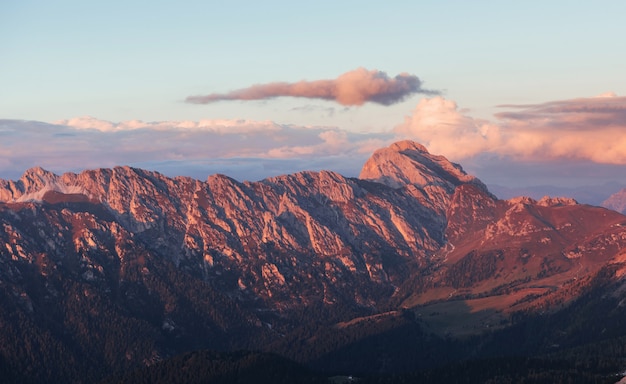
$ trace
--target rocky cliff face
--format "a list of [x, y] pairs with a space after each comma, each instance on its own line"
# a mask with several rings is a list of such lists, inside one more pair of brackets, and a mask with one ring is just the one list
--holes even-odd
[[397, 189], [409, 186], [420, 191], [414, 195], [422, 205], [431, 209], [439, 215], [443, 215], [449, 204], [449, 200], [457, 186], [471, 183], [487, 193], [487, 187], [478, 179], [465, 173], [460, 165], [449, 162], [445, 157], [430, 154], [424, 146], [411, 141], [402, 141], [393, 144], [389, 147], [377, 150], [365, 163], [359, 177], [361, 179], [374, 181], [388, 186]]
[[[157, 358], [168, 348], [175, 350], [182, 341], [219, 346], [248, 345], [233, 334], [252, 338], [289, 330], [301, 309], [326, 308], [336, 314], [318, 322], [332, 322], [398, 308], [415, 309], [446, 300], [462, 301], [471, 307], [508, 312], [566, 302], [587, 279], [609, 264], [623, 264], [622, 250], [626, 244], [626, 217], [606, 209], [576, 204], [574, 200], [547, 198], [537, 201], [526, 197], [507, 201], [496, 199], [481, 182], [441, 156], [432, 155], [420, 144], [404, 141], [375, 152], [365, 164], [359, 178], [347, 178], [331, 171], [305, 172], [242, 183], [223, 175], [212, 175], [204, 182], [189, 178], [168, 178], [158, 173], [126, 167], [56, 175], [39, 168], [28, 170], [19, 181], [0, 181], [0, 299], [38, 327], [44, 337], [60, 340], [58, 334], [69, 334], [93, 320], [127, 324], [147, 334], [144, 338], [123, 341], [128, 352], [122, 360], [127, 366]], [[91, 315], [83, 313], [86, 300], [94, 309]]]
[[[85, 254], [96, 248], [117, 261], [124, 257], [123, 246], [126, 241], [144, 249], [155, 257], [164, 258], [207, 281], [217, 279], [225, 273], [232, 275], [226, 290], [244, 297], [262, 298], [270, 306], [282, 307], [320, 301], [327, 303], [341, 302], [375, 307], [382, 295], [388, 295], [405, 273], [404, 264], [417, 266], [429, 262], [427, 256], [445, 243], [445, 217], [440, 202], [423, 203], [433, 197], [445, 202], [454, 190], [452, 182], [461, 174], [454, 167], [452, 176], [442, 169], [428, 175], [434, 189], [427, 193], [421, 184], [411, 184], [412, 173], [393, 175], [406, 178], [405, 188], [390, 188], [383, 184], [347, 178], [332, 172], [304, 172], [251, 183], [241, 183], [222, 175], [211, 175], [206, 182], [185, 178], [169, 179], [157, 173], [124, 167], [57, 176], [39, 168], [28, 170], [20, 180], [2, 182], [1, 196], [7, 213], [11, 211], [11, 218], [33, 211], [39, 212], [26, 225], [45, 228], [28, 237], [6, 238], [7, 244], [23, 247], [27, 241], [32, 248], [66, 237], [69, 230], [73, 235], [74, 251]], [[105, 266], [87, 263], [80, 273], [92, 279], [104, 278]], [[54, 259], [55, 249], [66, 249], [68, 244], [56, 244], [41, 251]], [[33, 232], [26, 228], [18, 229], [8, 217], [5, 224], [14, 233]], [[12, 247], [10, 258], [17, 257]], [[93, 225], [83, 224], [85, 220], [93, 221]], [[23, 257], [33, 259], [27, 252]]]
[[[490, 194], [483, 183], [443, 157], [430, 154], [424, 147], [405, 140], [378, 151], [366, 162], [358, 180], [347, 178], [333, 172], [303, 172], [252, 182], [241, 183], [222, 175], [212, 175], [205, 182], [183, 177], [171, 179], [158, 173], [125, 167], [55, 175], [40, 168], [29, 169], [19, 181], [0, 181], [0, 199], [3, 203], [3, 258], [33, 263], [38, 258], [62, 260], [69, 248], [83, 260], [77, 273], [89, 280], [106, 280], [123, 273], [88, 257], [95, 249], [117, 264], [123, 262], [128, 248], [145, 250], [152, 258], [164, 259], [204, 281], [221, 280], [221, 290], [252, 300], [262, 299], [268, 307], [281, 308], [309, 304], [313, 302], [338, 303], [375, 308], [407, 278], [407, 271], [446, 268], [472, 252], [497, 251], [520, 260], [548, 258], [570, 270], [581, 255], [597, 249], [582, 240], [604, 243], [614, 252], [621, 244], [621, 216], [596, 208], [577, 205], [574, 200], [548, 198], [537, 201], [528, 198], [500, 201]], [[499, 275], [502, 283], [513, 278], [505, 273]], [[605, 248], [603, 260], [612, 256]]]

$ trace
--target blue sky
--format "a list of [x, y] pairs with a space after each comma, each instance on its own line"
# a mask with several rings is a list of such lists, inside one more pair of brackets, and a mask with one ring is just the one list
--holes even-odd
[[[345, 73], [361, 68], [386, 72], [391, 78], [403, 72], [419, 77], [425, 88], [438, 90], [444, 99], [456, 103], [445, 107], [473, 120], [471, 125], [480, 130], [487, 126], [483, 120], [499, 126], [505, 134], [519, 128], [519, 122], [502, 124], [499, 105], [534, 105], [591, 97], [610, 92], [619, 99], [626, 94], [626, 44], [623, 39], [626, 34], [626, 1], [528, 1], [524, 2], [484, 1], [393, 1], [383, 2], [329, 1], [306, 2], [280, 1], [111, 1], [105, 2], [26, 0], [0, 3], [0, 118], [53, 122], [85, 116], [116, 123], [137, 119], [145, 122], [244, 119], [251, 121], [269, 121], [291, 127], [328, 127], [349, 136], [357, 133], [370, 134], [383, 145], [400, 131], [421, 141], [435, 137], [409, 129], [396, 128], [412, 119], [419, 102], [433, 96], [415, 93], [390, 106], [367, 103], [361, 106], [346, 106], [327, 100], [284, 97], [252, 101], [223, 101], [202, 105], [184, 103], [188, 96], [227, 92], [259, 84], [335, 79]], [[540, 153], [541, 147], [529, 152], [495, 140], [493, 144], [512, 151], [512, 155], [481, 144], [487, 154], [475, 152], [455, 159], [477, 170], [485, 169], [482, 158], [505, 157], [507, 162], [523, 165], [523, 157]], [[14, 136], [13, 148], [4, 143], [4, 159], [0, 164], [0, 177], [7, 177], [29, 165], [24, 159], [18, 160], [14, 146], [20, 143]], [[573, 156], [597, 164], [622, 164], [621, 156], [601, 161], [591, 155]], [[75, 167], [36, 157], [54, 170], [79, 169], [83, 163], [77, 160]], [[557, 149], [543, 160], [554, 163], [569, 158]], [[228, 153], [229, 158], [249, 158], [268, 152], [262, 152]], [[131, 159], [133, 164], [155, 165], [160, 158]], [[456, 150], [435, 145], [444, 155], [454, 158]], [[102, 165], [132, 162], [121, 156]], [[296, 164], [306, 167], [308, 159], [299, 153]], [[621, 114], [614, 115], [620, 128], [626, 125]], [[223, 156], [209, 159], [224, 166]], [[547, 124], [544, 129], [559, 129], [559, 124]], [[561, 136], [556, 134], [542, 137], [542, 141]], [[459, 129], [448, 134], [460, 135], [467, 130]], [[478, 176], [489, 181], [489, 173]], [[107, 136], [100, 140], [121, 140]], [[363, 146], [355, 153], [366, 153]]]

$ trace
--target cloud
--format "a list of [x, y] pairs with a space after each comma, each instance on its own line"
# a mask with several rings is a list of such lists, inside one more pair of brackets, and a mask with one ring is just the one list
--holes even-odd
[[[322, 116], [327, 117], [333, 117], [338, 112], [336, 108], [332, 107], [327, 107], [316, 105], [309, 104], [307, 105], [296, 107], [291, 108], [290, 111], [300, 113], [316, 113]], [[345, 112], [349, 111], [349, 107], [344, 107], [339, 110], [339, 112]]]
[[240, 119], [227, 120], [163, 121], [144, 122], [139, 120], [112, 122], [86, 117], [63, 120], [54, 124], [17, 120], [0, 120], [0, 178], [18, 179], [27, 168], [41, 166], [57, 173], [120, 165], [128, 165], [160, 171], [170, 176], [184, 175], [202, 179], [213, 173], [223, 173], [241, 180], [255, 180], [265, 177], [305, 170], [330, 169], [348, 176], [356, 176], [365, 161], [373, 151], [401, 138], [410, 138], [423, 144], [434, 154], [441, 154], [461, 164], [486, 182], [510, 185], [534, 178], [537, 182], [580, 183], [594, 180], [603, 181], [626, 175], [626, 168], [615, 164], [626, 164], [626, 98], [610, 94], [601, 96], [535, 104], [502, 106], [492, 121], [474, 118], [454, 102], [439, 96], [420, 100], [409, 117], [391, 131], [359, 133], [330, 126], [304, 126]]
[[369, 156], [375, 150], [383, 147], [389, 144], [393, 141], [393, 135], [382, 133], [377, 135], [371, 134], [356, 134], [338, 129], [327, 129], [318, 133], [316, 140], [311, 138], [306, 145], [286, 145], [274, 148], [268, 151], [264, 156], [265, 157], [280, 159], [296, 158], [306, 156], [332, 156], [344, 158], [353, 157], [358, 158], [361, 164], [367, 159], [362, 156], [366, 155]]
[[589, 160], [597, 163], [614, 164], [626, 164], [626, 98], [617, 96], [611, 92], [597, 97], [583, 98], [524, 105], [502, 105], [498, 107], [508, 110], [494, 114], [497, 120], [493, 122], [472, 118], [459, 109], [455, 103], [440, 97], [421, 100], [411, 115], [405, 119], [404, 123], [393, 129], [397, 134], [418, 140], [435, 153], [440, 153], [454, 160], [466, 159], [485, 152], [524, 161], [547, 161], [568, 159]]
[[548, 102], [540, 104], [518, 105], [502, 105], [498, 107], [519, 110], [514, 112], [510, 111], [502, 112], [494, 115], [498, 118], [511, 121], [540, 123], [542, 127], [551, 127], [559, 129], [567, 128], [569, 130], [587, 130], [592, 127], [599, 128], [610, 126], [626, 126], [626, 97], [619, 97], [610, 91], [598, 96], [589, 98], [581, 98], [569, 100]]
[[411, 116], [405, 117], [404, 123], [397, 126], [394, 130], [397, 134], [414, 139], [423, 144], [434, 154], [443, 154], [451, 160], [458, 160], [468, 158], [485, 151], [498, 147], [500, 140], [499, 127], [486, 121], [475, 119], [462, 113], [455, 102], [441, 97], [421, 99]]
[[185, 175], [203, 179], [213, 173], [224, 173], [241, 180], [256, 179], [304, 170], [330, 169], [351, 176], [356, 176], [375, 144], [386, 145], [394, 136], [389, 133], [363, 135], [332, 127], [303, 126], [279, 124], [271, 121], [235, 120], [173, 121], [144, 122], [137, 120], [118, 122], [103, 121], [92, 117], [81, 117], [50, 124], [39, 122], [15, 120], [0, 120], [0, 178], [18, 179], [27, 168], [39, 166], [57, 173], [121, 165], [128, 165], [160, 171], [171, 176]]
[[225, 134], [234, 134], [254, 132], [275, 132], [281, 129], [277, 123], [270, 121], [260, 121], [241, 119], [220, 119], [193, 121], [168, 121], [146, 122], [139, 120], [132, 120], [119, 122], [115, 123], [110, 121], [102, 120], [89, 116], [84, 116], [75, 118], [56, 121], [54, 124], [67, 126], [80, 130], [95, 130], [103, 132], [115, 132], [145, 129], [157, 131], [180, 130], [189, 132], [200, 131], [211, 132]]
[[506, 143], [508, 149], [524, 157], [582, 159], [590, 160], [598, 163], [619, 164], [626, 164], [626, 103], [626, 97], [619, 97], [610, 92], [599, 97], [583, 98], [527, 105], [506, 105], [501, 107], [514, 110], [497, 113], [495, 116], [501, 121], [501, 126], [509, 132], [509, 138]]
[[403, 73], [391, 78], [384, 72], [376, 70], [368, 70], [363, 67], [340, 75], [337, 79], [330, 80], [302, 81], [294, 83], [280, 82], [254, 85], [250, 87], [236, 90], [226, 93], [216, 93], [205, 95], [187, 97], [186, 102], [197, 104], [205, 104], [227, 100], [261, 100], [284, 96], [308, 98], [335, 101], [346, 106], [359, 106], [367, 102], [372, 102], [384, 105], [391, 105], [402, 101], [415, 93], [436, 94], [436, 91], [422, 89], [422, 81], [416, 76], [407, 73]]

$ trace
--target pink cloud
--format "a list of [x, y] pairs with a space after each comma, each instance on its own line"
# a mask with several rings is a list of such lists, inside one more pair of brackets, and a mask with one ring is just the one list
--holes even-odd
[[498, 121], [492, 122], [473, 118], [460, 111], [455, 102], [439, 97], [421, 100], [411, 115], [394, 130], [396, 134], [418, 140], [428, 147], [434, 153], [440, 153], [454, 160], [469, 158], [483, 152], [487, 152], [520, 160], [537, 160], [578, 159], [610, 164], [626, 164], [626, 97], [619, 97], [611, 92], [597, 97], [557, 101], [527, 105], [505, 105], [499, 106], [510, 110], [495, 114]]
[[512, 124], [533, 121], [542, 127], [565, 128], [569, 130], [581, 130], [585, 131], [591, 128], [602, 129], [612, 126], [626, 126], [626, 97], [620, 97], [610, 92], [596, 97], [547, 102], [539, 104], [521, 105], [503, 105], [499, 107], [518, 110], [497, 113], [495, 117], [508, 121]]
[[403, 73], [391, 78], [384, 72], [376, 70], [368, 70], [363, 67], [340, 75], [337, 79], [310, 81], [302, 81], [294, 83], [280, 82], [254, 85], [247, 88], [240, 89], [225, 93], [215, 93], [207, 95], [191, 96], [187, 97], [186, 103], [205, 104], [227, 100], [260, 100], [284, 96], [331, 100], [347, 106], [359, 106], [367, 102], [372, 102], [384, 105], [390, 105], [402, 101], [407, 97], [416, 93], [434, 94], [438, 92], [422, 89], [422, 82], [417, 76]]
[[372, 141], [381, 141], [380, 147], [387, 145], [382, 140], [392, 139], [392, 135], [388, 133], [359, 134], [333, 127], [300, 126], [279, 124], [271, 121], [256, 121], [240, 119], [227, 120], [175, 121], [144, 122], [137, 120], [118, 122], [103, 121], [92, 117], [83, 117], [60, 121], [56, 124], [16, 120], [0, 120], [0, 133], [4, 137], [0, 144], [0, 178], [17, 177], [28, 168], [38, 165], [53, 172], [62, 172], [120, 165], [129, 165], [166, 172], [170, 175], [190, 175], [201, 179], [214, 172], [225, 173], [240, 179], [258, 178], [308, 169], [329, 169], [355, 176], [363, 163], [373, 150], [364, 150], [373, 146]]
[[94, 130], [104, 132], [118, 132], [145, 129], [157, 131], [186, 131], [190, 132], [199, 131], [209, 132], [223, 134], [242, 134], [256, 132], [277, 132], [281, 130], [281, 126], [273, 121], [261, 121], [242, 119], [206, 119], [198, 121], [182, 120], [184, 121], [162, 121], [146, 122], [139, 120], [133, 120], [123, 121], [115, 123], [110, 121], [102, 120], [89, 116], [85, 116], [75, 118], [56, 121], [55, 124], [71, 127], [80, 130]]
[[269, 158], [284, 159], [298, 157], [327, 156], [339, 156], [343, 157], [353, 155], [360, 157], [364, 154], [370, 155], [376, 149], [378, 149], [390, 143], [391, 137], [385, 139], [373, 137], [357, 135], [350, 136], [348, 132], [337, 129], [328, 129], [321, 132], [317, 135], [317, 142], [313, 144], [303, 145], [286, 145], [270, 149], [266, 154], [259, 156]]
[[394, 131], [401, 136], [411, 138], [427, 146], [432, 153], [445, 155], [450, 159], [455, 161], [473, 156], [481, 152], [497, 147], [500, 142], [499, 127], [484, 121], [475, 119], [462, 113], [455, 102], [441, 97], [436, 97], [428, 99], [421, 99], [411, 116], [406, 117], [404, 123], [397, 126]]
[[502, 112], [495, 115], [501, 122], [501, 126], [509, 132], [510, 138], [506, 143], [508, 149], [524, 157], [586, 159], [601, 163], [626, 164], [626, 97], [620, 97], [608, 92], [600, 97], [582, 98], [529, 105], [506, 105], [501, 107], [515, 110]]

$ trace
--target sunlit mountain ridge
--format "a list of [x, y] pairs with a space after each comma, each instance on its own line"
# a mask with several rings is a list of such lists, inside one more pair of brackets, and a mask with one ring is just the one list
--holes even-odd
[[[225, 351], [251, 349], [280, 354], [320, 372], [361, 373], [416, 373], [471, 358], [549, 353], [624, 336], [615, 324], [624, 314], [621, 307], [626, 266], [626, 215], [560, 197], [497, 199], [482, 182], [442, 156], [431, 154], [420, 144], [403, 140], [373, 153], [357, 179], [326, 171], [307, 171], [243, 183], [218, 173], [202, 181], [187, 177], [170, 178], [159, 173], [130, 167], [104, 168], [60, 175], [32, 167], [18, 181], [0, 180], [0, 265], [1, 322], [0, 369], [24, 373], [15, 380], [91, 382], [154, 364], [185, 352], [206, 349]], [[538, 325], [541, 316], [553, 316], [542, 331], [506, 353], [500, 346]], [[576, 323], [566, 323], [563, 313], [577, 307]], [[604, 329], [579, 329], [579, 325], [594, 322]], [[608, 308], [599, 322], [594, 304]], [[556, 318], [563, 333], [554, 332]]]

